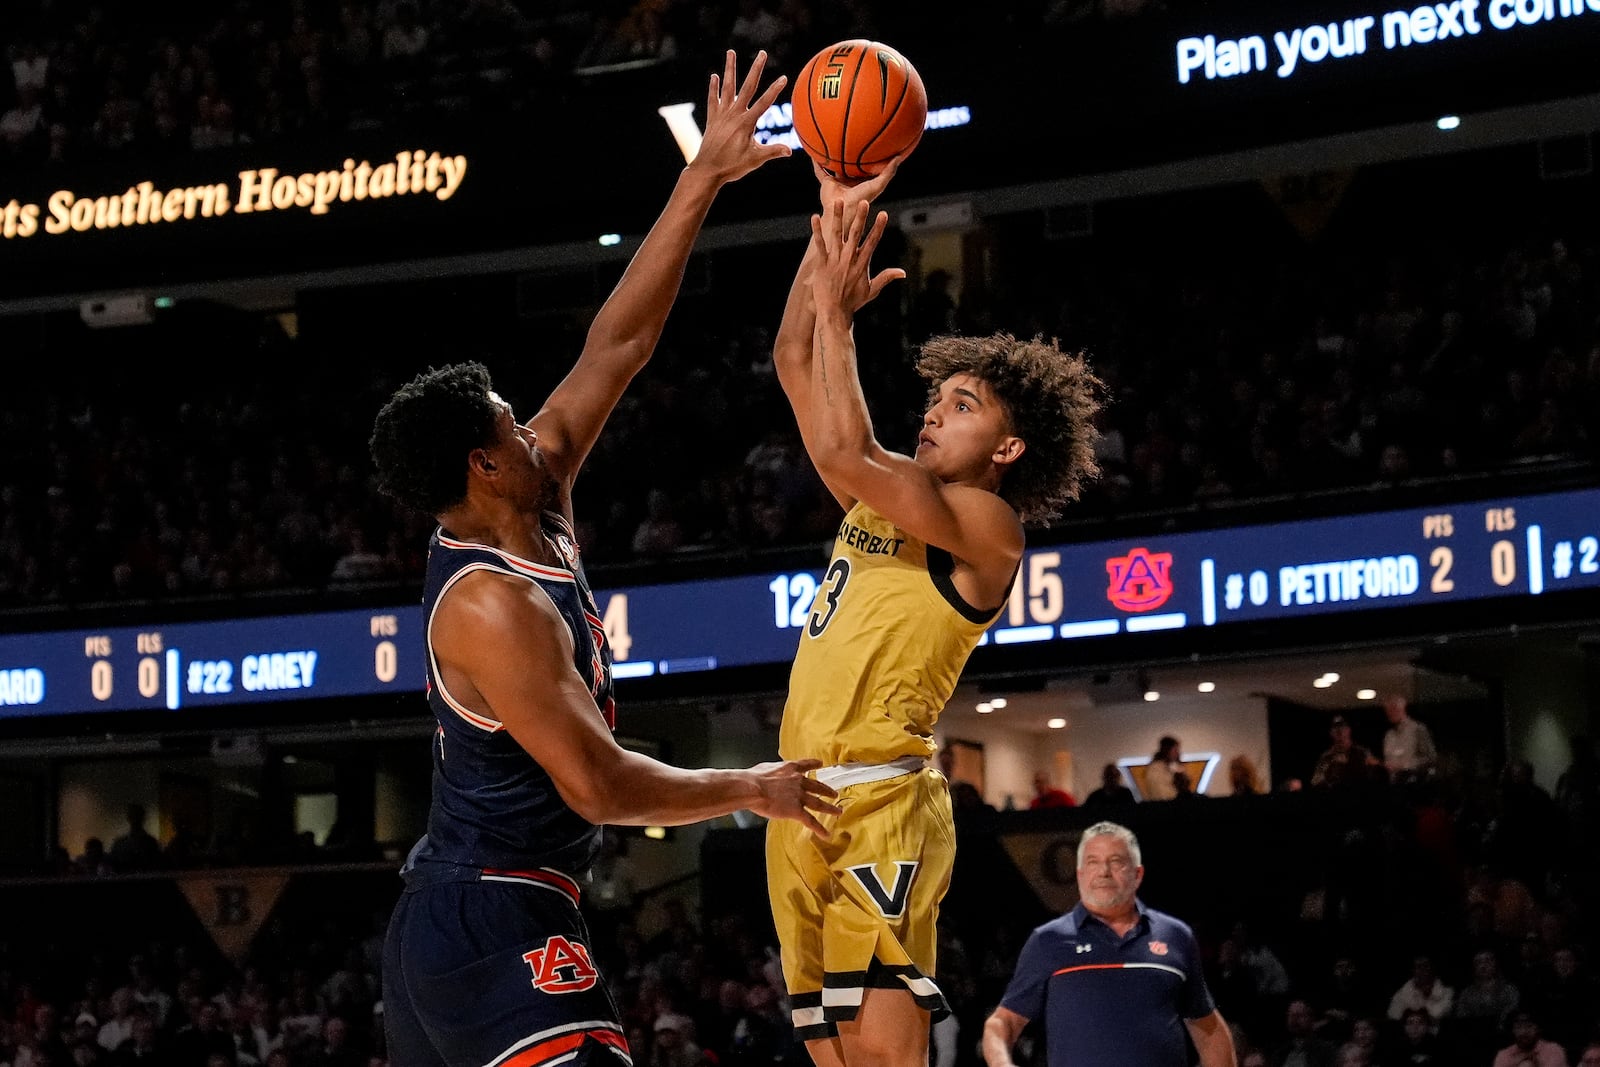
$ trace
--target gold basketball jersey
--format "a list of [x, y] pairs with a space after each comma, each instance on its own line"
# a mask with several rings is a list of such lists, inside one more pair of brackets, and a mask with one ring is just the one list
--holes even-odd
[[825, 764], [882, 763], [909, 756], [928, 758], [934, 750], [932, 731], [974, 647], [999, 611], [984, 612], [965, 604], [950, 581], [954, 563], [949, 553], [914, 539], [860, 501], [847, 514], [839, 527], [833, 559], [823, 578], [799, 642], [780, 730], [780, 754], [784, 759], [821, 758]]

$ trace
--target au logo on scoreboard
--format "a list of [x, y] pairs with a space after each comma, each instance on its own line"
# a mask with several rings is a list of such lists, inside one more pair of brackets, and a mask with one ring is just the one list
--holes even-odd
[[1174, 591], [1171, 575], [1172, 555], [1169, 551], [1153, 553], [1144, 547], [1135, 547], [1125, 556], [1107, 558], [1106, 564], [1109, 580], [1106, 597], [1115, 606], [1124, 611], [1136, 613], [1150, 611], [1163, 605]]

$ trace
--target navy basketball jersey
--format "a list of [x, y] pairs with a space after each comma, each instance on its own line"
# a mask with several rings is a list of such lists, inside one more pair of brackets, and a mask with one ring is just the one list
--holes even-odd
[[541, 522], [542, 532], [567, 567], [538, 564], [487, 546], [456, 540], [441, 528], [430, 538], [423, 601], [427, 656], [427, 698], [437, 722], [433, 748], [433, 791], [427, 831], [409, 855], [404, 871], [409, 880], [454, 880], [487, 871], [514, 873], [551, 869], [577, 876], [589, 866], [599, 845], [599, 830], [566, 805], [549, 775], [498, 722], [461, 705], [441, 684], [430, 640], [436, 606], [460, 578], [479, 570], [491, 570], [535, 582], [551, 599], [571, 633], [575, 667], [589, 685], [597, 714], [614, 729], [610, 648], [565, 518], [546, 511]]

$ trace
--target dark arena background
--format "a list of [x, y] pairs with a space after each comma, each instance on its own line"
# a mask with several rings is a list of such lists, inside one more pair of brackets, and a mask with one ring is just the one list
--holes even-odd
[[[1108, 385], [1096, 481], [1053, 529], [1033, 531], [1014, 592], [937, 725], [941, 764], [963, 789], [955, 881], [941, 913], [940, 981], [957, 1013], [932, 1036], [936, 1067], [980, 1065], [978, 1038], [1031, 928], [1074, 904], [1073, 851], [1105, 775], [1140, 790], [1159, 738], [1177, 737], [1196, 795], [1114, 809], [1144, 844], [1145, 900], [1192, 923], [1243, 1063], [1482, 1064], [1512, 1043], [1508, 1004], [1529, 1008], [1570, 1065], [1599, 1037], [1600, 637], [1600, 232], [1594, 158], [1600, 108], [1598, 0], [1466, 0], [1390, 10], [1352, 0], [1009, 0], [975, 5], [899, 0], [356, 0], [134, 5], [14, 0], [0, 20], [0, 397], [0, 1064], [384, 1064], [379, 944], [428, 807], [430, 718], [424, 702], [420, 586], [429, 523], [399, 512], [373, 487], [366, 441], [382, 399], [418, 370], [472, 356], [524, 414], [558, 381], [686, 160], [676, 135], [704, 120], [705, 82], [729, 46], [792, 77], [820, 46], [852, 36], [888, 41], [915, 62], [930, 92], [929, 130], [882, 200], [892, 222], [878, 260], [909, 275], [857, 319], [864, 385], [881, 441], [910, 448], [924, 396], [910, 358], [934, 333], [1006, 330], [1084, 350]], [[770, 347], [816, 195], [799, 151], [726, 189], [712, 210], [656, 356], [627, 392], [578, 482], [578, 533], [616, 659], [619, 739], [676, 765], [736, 767], [775, 757], [786, 674], [840, 516], [812, 470], [773, 372]], [[638, 1064], [797, 1064], [766, 903], [760, 820], [744, 813], [698, 826], [612, 830], [583, 902]], [[1394, 695], [1433, 733], [1439, 762], [1420, 779], [1327, 782], [1315, 772], [1337, 714], [1377, 753]], [[1400, 1019], [1421, 968], [1437, 975], [1430, 1025], [1408, 1034]], [[658, 1018], [691, 1019], [688, 1052], [653, 1042]], [[1033, 808], [1037, 780], [1069, 792], [1076, 807]], [[758, 136], [787, 138], [786, 92]]]

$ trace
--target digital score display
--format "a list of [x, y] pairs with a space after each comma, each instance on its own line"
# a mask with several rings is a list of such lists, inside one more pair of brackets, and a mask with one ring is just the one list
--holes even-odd
[[0, 637], [0, 716], [65, 714], [102, 711], [162, 710], [418, 690], [423, 685], [421, 611], [414, 607], [395, 611], [354, 611], [76, 631]]
[[[1027, 552], [1009, 600], [981, 643], [996, 646], [1114, 637], [1316, 616], [1600, 588], [1600, 489], [1463, 504], [1036, 548]], [[168, 709], [417, 691], [425, 685], [421, 607], [407, 607], [0, 637], [0, 717]], [[790, 662], [823, 579], [820, 569], [596, 590], [619, 680]]]

